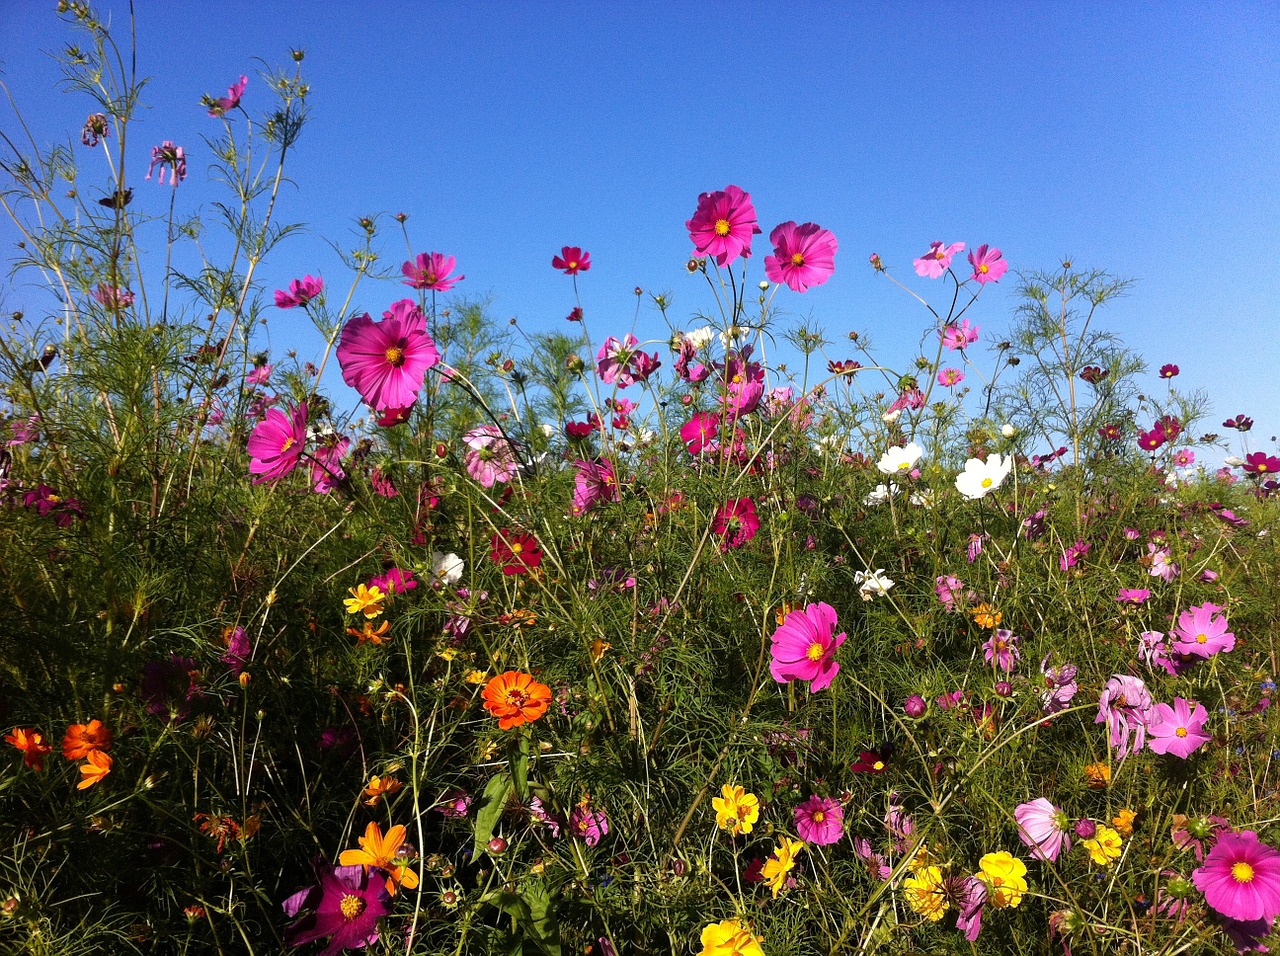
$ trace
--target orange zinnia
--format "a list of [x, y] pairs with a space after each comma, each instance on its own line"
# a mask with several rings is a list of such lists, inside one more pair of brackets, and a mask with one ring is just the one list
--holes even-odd
[[111, 772], [113, 761], [109, 755], [99, 750], [93, 750], [87, 756], [86, 763], [80, 767], [80, 772], [84, 777], [77, 786], [78, 790], [83, 790], [99, 782], [104, 777]]
[[508, 671], [489, 680], [482, 693], [486, 709], [495, 717], [499, 718], [499, 727], [504, 730], [513, 728], [538, 719], [544, 715], [551, 701], [550, 687], [535, 681], [530, 674], [512, 671]]
[[62, 748], [64, 757], [69, 760], [86, 759], [92, 752], [109, 750], [114, 736], [98, 719], [93, 719], [87, 724], [71, 724], [64, 737]]
[[389, 895], [394, 895], [402, 884], [407, 890], [417, 887], [419, 880], [417, 873], [406, 864], [400, 850], [404, 847], [406, 828], [401, 825], [392, 826], [384, 837], [377, 822], [370, 822], [363, 837], [359, 838], [360, 850], [344, 850], [340, 855], [339, 861], [342, 866], [363, 865], [377, 867], [387, 871], [386, 888]]
[[27, 728], [15, 728], [10, 734], [6, 735], [5, 740], [23, 752], [25, 765], [30, 768], [39, 771], [43, 769], [43, 757], [52, 751], [52, 747], [44, 741], [43, 734], [30, 727]]

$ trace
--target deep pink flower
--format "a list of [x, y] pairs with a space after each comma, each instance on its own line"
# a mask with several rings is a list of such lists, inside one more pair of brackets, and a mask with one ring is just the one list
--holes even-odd
[[948, 246], [941, 242], [931, 242], [930, 250], [921, 257], [912, 261], [916, 272], [920, 277], [931, 278], [941, 278], [950, 266], [953, 256], [964, 250], [965, 246], [963, 242], [954, 243]]
[[723, 267], [739, 256], [746, 258], [750, 256], [753, 236], [761, 232], [749, 194], [733, 184], [724, 190], [704, 193], [699, 196], [695, 215], [685, 223], [697, 255], [713, 257], [719, 267]]
[[829, 845], [838, 842], [843, 836], [844, 813], [839, 803], [833, 799], [814, 795], [794, 809], [794, 818], [796, 830], [801, 840], [816, 845]]
[[1223, 608], [1207, 602], [1201, 605], [1190, 608], [1180, 614], [1173, 635], [1175, 639], [1174, 649], [1179, 653], [1208, 659], [1219, 652], [1230, 652], [1235, 646], [1235, 635], [1227, 630], [1228, 622], [1225, 616], [1218, 616]]
[[1008, 264], [1003, 258], [1000, 249], [990, 248], [984, 243], [975, 251], [971, 251], [967, 257], [974, 270], [972, 279], [980, 284], [997, 281], [1007, 272]]
[[288, 413], [274, 408], [267, 410], [263, 419], [255, 428], [247, 441], [247, 450], [251, 457], [250, 473], [260, 476], [254, 479], [254, 483], [275, 482], [287, 475], [296, 467], [304, 450], [307, 437], [307, 404], [303, 403], [295, 407], [291, 407]]
[[825, 283], [834, 272], [834, 256], [837, 251], [838, 243], [833, 233], [813, 223], [798, 225], [792, 220], [773, 228], [769, 238], [774, 246], [774, 254], [765, 258], [765, 274], [772, 282], [783, 282], [794, 291], [802, 293], [811, 287]]
[[366, 585], [370, 587], [376, 586], [386, 594], [394, 596], [394, 595], [416, 589], [418, 584], [411, 571], [408, 572], [396, 566], [391, 566], [384, 573], [373, 578]]
[[719, 508], [712, 525], [712, 533], [721, 537], [720, 548], [721, 552], [740, 547], [754, 538], [760, 526], [760, 521], [756, 513], [753, 499], [749, 497], [730, 500]]
[[1180, 370], [1178, 366], [1174, 364], [1165, 364], [1160, 368], [1159, 372], [1160, 378], [1170, 379], [1177, 376], [1179, 374]]
[[691, 454], [696, 455], [713, 446], [714, 440], [719, 435], [719, 417], [716, 413], [698, 412], [680, 429], [680, 437]]
[[321, 494], [328, 494], [347, 478], [340, 464], [350, 446], [350, 439], [334, 435], [316, 449], [312, 456], [311, 465], [311, 475], [314, 492]]
[[732, 422], [756, 410], [759, 406], [764, 394], [764, 384], [759, 381], [747, 381], [743, 382], [734, 382], [728, 385], [724, 399], [724, 421]]
[[953, 878], [947, 882], [954, 881], [957, 910], [956, 929], [960, 931], [969, 942], [975, 942], [980, 933], [983, 912], [988, 898], [989, 889], [986, 882], [973, 876]]
[[1055, 862], [1060, 854], [1070, 849], [1070, 822], [1066, 814], [1045, 798], [1041, 797], [1029, 802], [1018, 805], [1014, 814], [1019, 830], [1019, 837], [1037, 859]]
[[553, 257], [552, 264], [553, 268], [563, 270], [566, 275], [575, 275], [579, 272], [589, 271], [590, 265], [590, 255], [578, 247], [564, 246], [561, 251], [560, 255]]
[[938, 382], [945, 387], [954, 387], [960, 384], [964, 379], [964, 374], [961, 370], [953, 368], [945, 368], [938, 373]]
[[288, 291], [280, 290], [275, 290], [274, 295], [276, 305], [280, 308], [292, 308], [298, 306], [304, 306], [312, 299], [317, 297], [323, 289], [323, 281], [319, 278], [308, 275], [301, 279], [295, 279], [291, 281]]
[[492, 488], [497, 484], [511, 481], [518, 472], [519, 463], [514, 450], [499, 428], [493, 425], [480, 425], [465, 433], [463, 440], [468, 449], [465, 458], [465, 466], [468, 474], [485, 488]]
[[425, 371], [440, 362], [440, 354], [427, 331], [423, 312], [410, 298], [393, 304], [383, 315], [383, 320], [375, 323], [367, 313], [352, 318], [343, 329], [337, 350], [337, 354], [344, 381], [358, 391], [365, 402], [376, 410], [412, 406], [423, 384]]
[[968, 319], [962, 319], [959, 324], [948, 324], [939, 330], [940, 341], [948, 350], [962, 350], [978, 341], [980, 326], [970, 326]]
[[1145, 744], [1147, 719], [1152, 707], [1152, 700], [1142, 679], [1126, 675], [1114, 675], [1107, 683], [1099, 703], [1099, 710], [1094, 723], [1106, 723], [1109, 730], [1109, 742], [1111, 747], [1118, 748], [1117, 757], [1123, 760], [1130, 752], [1137, 753]]
[[592, 809], [585, 801], [576, 805], [571, 812], [568, 823], [568, 831], [570, 835], [582, 838], [588, 847], [593, 847], [597, 845], [602, 837], [609, 832], [608, 818], [602, 809]]
[[255, 367], [246, 375], [244, 381], [246, 385], [256, 386], [268, 384], [273, 367], [269, 364], [264, 364]]
[[221, 97], [214, 100], [209, 111], [209, 117], [219, 117], [239, 106], [242, 97], [247, 85], [247, 76], [241, 75], [238, 82], [230, 87], [226, 97]]
[[185, 151], [183, 147], [177, 146], [171, 141], [164, 141], [160, 146], [153, 147], [150, 166], [147, 174], [144, 178], [149, 181], [155, 169], [159, 165], [160, 171], [158, 179], [160, 185], [164, 185], [167, 171], [170, 175], [173, 186], [186, 179], [187, 173]]
[[1160, 423], [1156, 423], [1151, 430], [1146, 431], [1139, 430], [1138, 437], [1138, 443], [1141, 448], [1148, 451], [1153, 451], [1159, 448], [1169, 440], [1169, 437]]
[[1209, 905], [1216, 911], [1233, 920], [1249, 921], [1262, 919], [1269, 923], [1280, 911], [1280, 852], [1259, 841], [1255, 831], [1244, 831], [1240, 833], [1223, 833], [1201, 867], [1192, 872], [1192, 883], [1204, 893]]
[[1141, 605], [1147, 601], [1151, 593], [1149, 589], [1121, 588], [1116, 599], [1120, 604], [1128, 604]]
[[284, 913], [291, 919], [308, 910], [286, 929], [285, 942], [290, 946], [298, 946], [325, 937], [332, 937], [319, 956], [334, 956], [342, 950], [365, 947], [378, 941], [378, 921], [391, 913], [391, 898], [387, 890], [387, 872], [379, 868], [361, 865], [332, 867], [318, 862], [316, 866], [317, 884], [290, 896], [283, 904]]
[[620, 490], [612, 463], [605, 459], [599, 459], [590, 462], [582, 460], [576, 462], [575, 488], [570, 511], [573, 516], [581, 516], [594, 509], [601, 501], [610, 502], [620, 500]]
[[464, 280], [465, 276], [450, 277], [457, 261], [454, 257], [435, 252], [418, 254], [415, 260], [406, 262], [402, 266], [402, 272], [405, 276], [404, 284], [416, 289], [444, 292], [449, 290], [458, 282]]
[[1260, 451], [1248, 454], [1242, 467], [1245, 472], [1259, 475], [1280, 472], [1280, 459]]
[[252, 646], [244, 627], [236, 626], [226, 635], [227, 647], [224, 653], [220, 658], [220, 662], [226, 664], [232, 675], [238, 678], [242, 674], [252, 655]]
[[611, 336], [606, 339], [597, 354], [597, 372], [602, 382], [623, 389], [638, 381], [645, 381], [661, 365], [655, 352], [651, 357], [638, 349], [639, 341], [629, 332], [622, 341]]
[[1156, 704], [1147, 720], [1148, 748], [1157, 753], [1173, 755], [1185, 759], [1194, 751], [1213, 738], [1203, 731], [1209, 715], [1203, 705], [1177, 697], [1172, 706], [1162, 703]]
[[994, 631], [990, 638], [983, 644], [984, 658], [988, 663], [994, 662], [999, 669], [1007, 673], [1011, 671], [1021, 655], [1017, 645], [1020, 638], [1009, 630], [1001, 628]]
[[835, 610], [828, 604], [820, 602], [806, 605], [804, 609], [790, 612], [772, 636], [770, 673], [779, 684], [801, 679], [810, 682], [809, 691], [813, 693], [828, 687], [841, 667], [834, 659], [834, 652], [846, 641], [847, 633], [833, 634], [838, 620]]

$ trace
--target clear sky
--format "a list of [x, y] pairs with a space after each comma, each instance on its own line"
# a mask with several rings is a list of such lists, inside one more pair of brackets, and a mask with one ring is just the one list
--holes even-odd
[[[672, 293], [676, 319], [713, 308], [704, 285], [683, 270], [691, 247], [684, 227], [700, 192], [737, 184], [751, 193], [766, 235], [756, 240], [753, 279], [761, 279], [768, 230], [782, 220], [817, 221], [840, 239], [835, 277], [802, 297], [783, 290], [774, 304], [817, 322], [836, 343], [831, 357], [854, 357], [842, 343], [852, 328], [871, 332], [887, 365], [908, 366], [929, 316], [866, 264], [874, 251], [914, 290], [942, 299], [944, 286], [916, 278], [910, 264], [934, 240], [999, 245], [1014, 270], [1052, 270], [1064, 258], [1137, 280], [1133, 291], [1101, 317], [1152, 365], [1147, 388], [1164, 390], [1154, 369], [1176, 362], [1181, 388], [1207, 390], [1215, 411], [1207, 427], [1241, 411], [1256, 418], [1251, 447], [1265, 447], [1280, 428], [1274, 385], [1280, 325], [1280, 11], [1274, 2], [1021, 3], [978, 5], [844, 3], [362, 3], [138, 0], [139, 70], [152, 78], [134, 135], [135, 208], [161, 215], [168, 191], [142, 180], [152, 145], [168, 138], [186, 146], [192, 172], [178, 199], [188, 213], [216, 196], [202, 180], [210, 157], [202, 139], [219, 128], [198, 104], [202, 93], [220, 95], [243, 72], [251, 77], [244, 105], [253, 113], [265, 103], [259, 60], [286, 66], [290, 47], [305, 49], [313, 110], [293, 165], [282, 216], [311, 227], [269, 259], [262, 277], [271, 289], [307, 272], [340, 286], [343, 270], [324, 239], [350, 242], [355, 217], [407, 212], [415, 250], [455, 254], [470, 296], [491, 295], [494, 315], [536, 330], [558, 326], [573, 304], [569, 280], [550, 269], [550, 258], [566, 243], [589, 249], [593, 268], [579, 280], [594, 340], [631, 329], [635, 286]], [[71, 38], [48, 2], [0, 0], [0, 66], [37, 139], [78, 141], [87, 186], [106, 177], [77, 139], [89, 103], [55, 91], [59, 72], [48, 55]], [[972, 317], [992, 337], [1007, 330], [1016, 279], [1012, 272], [984, 296]], [[273, 347], [318, 352], [318, 335], [295, 313], [274, 312], [270, 322]], [[358, 306], [376, 314], [407, 290], [391, 281], [367, 287]], [[393, 221], [387, 220], [384, 251], [388, 264], [407, 258]], [[22, 278], [3, 298], [6, 309], [34, 300]], [[127, 25], [127, 3], [107, 0], [98, 9]], [[666, 337], [655, 313], [647, 312], [637, 332]], [[0, 223], [0, 249], [12, 249], [13, 229]], [[2, 107], [0, 129], [14, 131], [12, 110]]]

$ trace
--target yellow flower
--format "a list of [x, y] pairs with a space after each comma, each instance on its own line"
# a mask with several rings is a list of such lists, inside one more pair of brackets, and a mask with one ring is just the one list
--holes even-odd
[[980, 861], [980, 871], [974, 875], [988, 885], [988, 904], [998, 909], [1009, 907], [1017, 907], [1028, 887], [1025, 877], [1027, 870], [1023, 862], [1006, 851], [985, 854]]
[[1122, 838], [1117, 831], [1100, 823], [1096, 828], [1095, 837], [1081, 842], [1088, 850], [1093, 863], [1102, 866], [1110, 866], [1112, 861], [1119, 858], [1122, 852]]
[[795, 866], [797, 854], [805, 848], [805, 843], [784, 836], [770, 857], [765, 863], [762, 872], [762, 878], [771, 888], [774, 898], [776, 898], [786, 882], [790, 872]]
[[931, 850], [926, 843], [921, 843], [915, 853], [908, 865], [909, 869], [913, 872], [917, 872], [921, 869], [930, 866], [936, 866], [940, 861], [938, 855]]
[[1083, 769], [1088, 787], [1095, 790], [1105, 789], [1109, 786], [1111, 778], [1111, 769], [1108, 763], [1102, 762], [1097, 762], [1088, 765]]
[[749, 927], [744, 927], [737, 919], [730, 919], [707, 925], [702, 931], [701, 937], [702, 948], [696, 956], [764, 956], [760, 943], [764, 940], [752, 934]]
[[717, 815], [717, 826], [735, 836], [750, 833], [759, 817], [759, 801], [755, 794], [748, 793], [740, 786], [725, 784], [722, 788], [722, 797], [712, 798], [712, 805]]
[[1123, 808], [1119, 812], [1112, 820], [1112, 824], [1122, 837], [1128, 837], [1132, 835], [1133, 829], [1133, 823], [1137, 813], [1128, 808]]
[[381, 777], [374, 775], [361, 794], [365, 797], [364, 803], [368, 806], [373, 807], [378, 805], [384, 797], [395, 793], [402, 789], [402, 784], [395, 776]]
[[903, 884], [907, 905], [916, 913], [932, 921], [939, 921], [950, 907], [946, 894], [941, 868], [934, 865], [925, 865], [918, 868], [912, 876], [906, 878]]
[[[389, 642], [388, 634], [390, 627], [390, 621], [384, 621], [375, 628], [371, 621], [367, 620], [362, 623], [362, 629], [347, 626], [346, 630], [349, 635], [357, 638], [357, 644], [364, 644], [369, 643], [376, 646]], [[352, 601], [345, 602], [349, 605]]]
[[483, 671], [473, 669], [467, 672], [464, 677], [466, 683], [475, 685], [487, 683], [488, 675]]
[[352, 597], [343, 600], [348, 613], [353, 615], [363, 613], [366, 618], [371, 619], [383, 614], [386, 596], [377, 585], [369, 586], [362, 584], [348, 590]]

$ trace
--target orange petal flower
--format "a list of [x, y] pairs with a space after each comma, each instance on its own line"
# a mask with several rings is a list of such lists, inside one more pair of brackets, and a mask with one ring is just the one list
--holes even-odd
[[544, 715], [551, 701], [550, 687], [535, 681], [530, 674], [512, 671], [508, 671], [489, 680], [482, 693], [486, 708], [492, 716], [499, 718], [499, 727], [504, 730], [513, 728], [538, 719]]
[[43, 757], [52, 751], [52, 747], [45, 742], [42, 734], [32, 728], [15, 728], [10, 734], [6, 735], [5, 740], [24, 752], [24, 764], [30, 768], [39, 771], [43, 769]]
[[80, 771], [84, 778], [77, 784], [77, 789], [83, 790], [97, 783], [111, 771], [113, 760], [108, 754], [100, 750], [96, 750], [89, 753], [85, 764], [80, 767]]
[[371, 777], [370, 781], [363, 791], [366, 806], [375, 807], [386, 796], [396, 793], [402, 789], [402, 783], [394, 776], [380, 777], [375, 775]]
[[71, 724], [64, 737], [62, 748], [64, 757], [69, 760], [86, 759], [92, 752], [109, 750], [113, 739], [112, 731], [104, 726], [99, 720], [93, 719], [87, 724]]
[[391, 827], [384, 838], [378, 823], [370, 822], [363, 837], [358, 840], [361, 849], [342, 851], [339, 861], [342, 866], [364, 865], [378, 867], [387, 871], [386, 890], [393, 896], [401, 885], [410, 890], [418, 886], [419, 880], [417, 873], [403, 862], [400, 852], [405, 840], [406, 828], [400, 824]]

